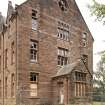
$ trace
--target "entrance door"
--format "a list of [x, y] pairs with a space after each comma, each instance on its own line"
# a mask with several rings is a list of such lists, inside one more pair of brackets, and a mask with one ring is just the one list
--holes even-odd
[[59, 86], [59, 104], [64, 104], [64, 90], [63, 83], [60, 83]]

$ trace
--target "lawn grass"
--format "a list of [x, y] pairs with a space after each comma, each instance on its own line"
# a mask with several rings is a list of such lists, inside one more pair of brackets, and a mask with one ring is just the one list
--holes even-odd
[[101, 105], [101, 103], [99, 102], [93, 102], [93, 105]]

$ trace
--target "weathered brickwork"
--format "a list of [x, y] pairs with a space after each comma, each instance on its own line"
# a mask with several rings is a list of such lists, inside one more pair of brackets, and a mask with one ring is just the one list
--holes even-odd
[[[65, 7], [60, 7], [59, 0], [28, 0], [19, 6], [18, 4], [14, 10], [8, 9], [8, 16], [4, 25], [0, 24], [4, 27], [1, 31], [1, 48], [0, 52], [1, 58], [1, 65], [0, 78], [2, 85], [2, 94], [0, 100], [0, 105], [56, 105], [61, 104], [70, 105], [68, 104], [78, 105], [91, 104], [92, 96], [92, 85], [93, 59], [93, 38], [74, 0], [67, 0], [67, 4], [62, 5]], [[67, 65], [62, 66], [58, 66], [58, 48], [68, 49], [68, 58]], [[68, 25], [69, 29], [69, 35], [68, 40], [64, 40], [58, 37], [58, 22]], [[31, 39], [37, 42], [37, 62], [30, 62], [30, 43]], [[35, 30], [32, 29], [32, 10], [37, 11], [37, 29]], [[85, 83], [78, 82], [75, 78], [76, 72], [86, 74]], [[30, 80], [30, 72], [35, 72], [37, 75], [37, 82], [33, 83]], [[11, 45], [14, 41], [14, 52], [15, 60], [11, 65]], [[87, 33], [87, 40], [86, 46], [83, 46], [82, 37], [83, 33]], [[37, 87], [33, 87], [38, 89], [33, 91], [34, 97], [29, 94], [31, 93], [30, 84], [37, 84]], [[87, 55], [88, 58], [87, 62], [87, 66], [82, 59], [82, 55]], [[5, 69], [6, 57], [5, 51], [7, 48], [7, 66]], [[15, 78], [14, 77], [15, 82], [13, 85], [11, 77], [13, 73]], [[14, 96], [11, 96], [12, 92], [14, 92]], [[61, 4], [62, 3], [66, 0], [61, 0]], [[5, 79], [7, 76], [7, 84]], [[16, 89], [11, 89], [12, 86]], [[80, 85], [76, 85], [76, 83], [79, 84]], [[11, 7], [11, 5], [8, 6]], [[6, 91], [7, 88], [7, 93]]]

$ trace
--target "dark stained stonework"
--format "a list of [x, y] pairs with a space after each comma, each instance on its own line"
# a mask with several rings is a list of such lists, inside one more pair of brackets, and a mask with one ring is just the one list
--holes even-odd
[[[59, 6], [58, 0], [28, 0], [22, 4], [16, 6], [15, 11], [13, 8], [9, 0], [8, 15], [6, 20], [6, 24], [3, 25], [3, 30], [1, 27], [1, 47], [0, 51], [1, 61], [1, 68], [0, 75], [1, 85], [2, 93], [0, 99], [0, 105], [60, 105], [58, 104], [67, 105], [91, 105], [92, 99], [92, 86], [93, 64], [93, 38], [74, 0], [66, 0], [68, 6], [66, 11], [62, 11], [62, 10]], [[68, 56], [68, 64], [62, 67], [58, 65], [57, 55], [58, 51], [58, 47], [66, 49], [69, 51]], [[60, 22], [69, 25], [69, 40], [65, 40], [58, 38], [58, 22]], [[34, 72], [38, 75], [37, 88], [37, 96], [31, 97], [30, 95], [31, 90], [29, 85], [33, 83], [30, 81], [30, 72]], [[38, 58], [37, 62], [30, 62], [30, 40], [35, 40], [38, 45], [38, 54], [37, 58]], [[79, 92], [75, 93], [76, 89], [75, 83], [80, 83], [77, 81], [75, 81], [75, 72], [86, 74], [86, 78], [84, 88], [83, 88], [81, 82], [78, 86]], [[32, 30], [32, 10], [38, 11], [36, 16], [38, 25], [37, 30]], [[15, 76], [15, 92], [14, 96], [10, 96], [13, 89], [11, 89], [11, 76], [13, 73]], [[15, 59], [13, 63], [11, 63], [11, 43], [14, 42], [14, 51]], [[84, 47], [82, 43], [82, 37], [83, 33], [87, 33], [87, 45]], [[88, 57], [87, 66], [81, 57], [86, 54]], [[5, 52], [6, 48], [8, 50], [7, 57], [7, 68], [5, 68]], [[7, 97], [5, 96], [6, 90], [5, 86], [7, 86], [8, 91], [7, 92]], [[77, 96], [74, 94], [85, 94], [84, 96]], [[5, 79], [7, 76], [7, 85], [5, 85]], [[0, 26], [2, 23], [0, 20]]]

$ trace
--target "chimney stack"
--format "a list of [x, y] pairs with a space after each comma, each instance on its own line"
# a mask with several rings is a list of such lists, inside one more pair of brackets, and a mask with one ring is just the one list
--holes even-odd
[[7, 18], [12, 15], [13, 11], [14, 13], [14, 7], [13, 9], [12, 2], [10, 1], [8, 1], [8, 9], [7, 14]]

